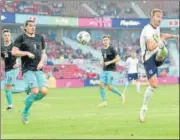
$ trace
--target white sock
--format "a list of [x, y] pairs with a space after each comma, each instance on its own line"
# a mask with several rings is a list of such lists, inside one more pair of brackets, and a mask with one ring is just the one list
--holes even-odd
[[137, 92], [140, 92], [140, 82], [138, 81], [136, 81], [136, 88]]
[[13, 107], [12, 104], [7, 106], [10, 107], [12, 108]]
[[151, 86], [148, 86], [145, 92], [143, 103], [143, 107], [146, 108], [147, 108], [149, 101], [155, 89], [156, 88], [152, 88]]
[[129, 85], [129, 81], [126, 81], [124, 91], [123, 89], [123, 93], [126, 93], [128, 85]]

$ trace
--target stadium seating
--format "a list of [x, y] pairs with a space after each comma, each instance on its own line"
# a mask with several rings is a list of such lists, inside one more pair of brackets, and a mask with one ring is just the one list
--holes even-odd
[[[92, 14], [82, 5], [84, 4], [91, 8], [93, 10], [97, 13], [97, 16], [104, 17], [118, 17], [124, 18], [122, 17], [131, 18], [137, 18], [137, 15], [133, 10], [130, 2], [122, 1], [118, 0], [112, 1], [107, 0], [93, 1], [86, 1], [80, 0], [76, 1], [72, 0], [64, 0], [57, 2], [51, 1], [41, 2], [33, 1], [17, 0], [11, 1], [1, 0], [0, 3], [0, 7], [2, 7], [2, 12], [8, 12], [12, 13], [17, 12], [15, 13], [30, 14], [46, 15], [59, 16], [82, 17], [92, 17], [96, 16]], [[150, 11], [154, 8], [159, 8], [163, 9], [164, 13], [164, 17], [168, 17], [175, 18], [179, 17], [179, 6], [177, 2], [175, 1], [164, 1], [163, 3], [160, 1], [153, 1], [155, 2], [147, 1], [134, 1], [134, 3], [138, 4], [143, 11], [144, 11], [147, 16], [149, 16]]]

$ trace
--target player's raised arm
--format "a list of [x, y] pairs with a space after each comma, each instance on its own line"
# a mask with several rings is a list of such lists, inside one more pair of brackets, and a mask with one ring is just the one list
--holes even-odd
[[21, 35], [15, 40], [14, 45], [14, 47], [12, 49], [12, 55], [15, 56], [21, 57], [24, 56], [28, 56], [30, 58], [34, 58], [34, 55], [31, 53], [26, 51], [22, 51], [19, 49], [21, 46], [22, 41], [23, 43], [23, 36]]
[[117, 63], [119, 60], [120, 62], [120, 57], [117, 53], [117, 52], [113, 47], [112, 52], [114, 54], [115, 58], [113, 60], [106, 62], [105, 63], [106, 66], [110, 64]]
[[179, 39], [179, 35], [170, 34], [166, 33], [160, 33], [160, 37], [164, 40], [167, 40], [173, 38]]
[[12, 54], [13, 56], [17, 56], [21, 57], [22, 56], [27, 56], [27, 53], [29, 52], [24, 51], [20, 51], [18, 47], [14, 46], [12, 50]]

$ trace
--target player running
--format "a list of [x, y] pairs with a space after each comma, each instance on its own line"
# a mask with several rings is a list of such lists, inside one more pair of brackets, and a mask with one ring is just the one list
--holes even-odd
[[152, 94], [156, 89], [158, 85], [157, 74], [157, 68], [162, 65], [165, 59], [168, 54], [168, 51], [164, 45], [163, 41], [171, 38], [175, 38], [179, 39], [179, 36], [177, 35], [160, 33], [160, 25], [162, 21], [163, 14], [162, 10], [158, 9], [153, 9], [151, 13], [151, 22], [143, 28], [142, 32], [141, 33], [140, 42], [142, 57], [142, 59], [146, 73], [149, 83], [149, 85], [146, 90], [145, 93], [144, 97], [143, 104], [140, 111], [140, 121], [143, 122], [145, 121], [146, 111], [147, 113], [147, 107]]
[[127, 90], [128, 85], [130, 84], [132, 80], [135, 80], [136, 84], [136, 89], [137, 93], [140, 93], [140, 81], [137, 79], [139, 79], [138, 74], [138, 59], [136, 57], [136, 53], [131, 53], [131, 55], [126, 61], [126, 66], [128, 70], [128, 78], [126, 83], [125, 86], [123, 93], [125, 94]]
[[45, 47], [45, 42], [43, 36], [35, 33], [36, 30], [36, 26], [33, 20], [27, 20], [24, 25], [24, 34], [23, 34], [16, 38], [12, 52], [13, 56], [21, 56], [22, 66], [22, 70], [24, 77], [25, 82], [27, 83], [28, 87], [30, 90], [29, 96], [25, 99], [25, 105], [24, 109], [22, 113], [22, 120], [24, 124], [28, 124], [28, 116], [30, 108], [34, 102], [39, 100], [46, 96], [48, 92], [47, 84], [47, 80], [44, 73], [43, 74], [42, 70], [44, 63], [46, 54]]
[[110, 37], [109, 35], [105, 35], [104, 37], [103, 35], [103, 40], [104, 48], [100, 51], [102, 51], [102, 55], [103, 59], [102, 59], [101, 63], [103, 66], [103, 71], [100, 77], [100, 93], [102, 101], [103, 102], [98, 105], [99, 107], [106, 106], [107, 106], [106, 96], [105, 89], [104, 89], [106, 84], [107, 85], [109, 90], [116, 94], [121, 98], [123, 104], [125, 100], [124, 96], [116, 87], [112, 86], [112, 81], [113, 79], [112, 74], [116, 69], [116, 61], [117, 63], [120, 59], [120, 58], [117, 54], [116, 50], [111, 46], [110, 45]]
[[17, 59], [14, 55], [13, 57], [11, 52], [13, 47], [13, 44], [11, 40], [11, 34], [9, 30], [7, 29], [3, 29], [2, 34], [4, 44], [1, 49], [1, 57], [4, 61], [5, 67], [5, 93], [8, 106], [6, 110], [11, 110], [13, 109], [12, 100], [12, 93], [13, 89], [15, 89], [16, 78], [17, 78], [19, 70], [18, 72], [18, 69], [19, 65], [17, 63]]

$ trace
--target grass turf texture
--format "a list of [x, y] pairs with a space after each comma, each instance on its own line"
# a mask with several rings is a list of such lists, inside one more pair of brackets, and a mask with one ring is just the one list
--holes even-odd
[[[98, 108], [97, 105], [100, 101], [99, 91], [98, 87], [78, 88], [50, 89], [49, 94], [46, 98], [33, 104], [29, 118], [30, 124], [24, 125], [21, 121], [21, 112], [23, 107], [23, 102], [26, 94], [19, 94], [13, 95], [14, 108], [11, 112], [5, 110], [6, 106], [5, 97], [3, 91], [1, 94], [1, 126], [2, 130], [1, 134], [1, 138], [5, 139], [14, 138], [18, 139], [22, 138], [26, 139], [41, 138], [45, 139], [65, 138], [123, 138], [121, 139], [130, 138], [179, 138], [179, 89], [178, 85], [168, 85], [164, 86], [160, 86], [156, 91], [150, 100], [146, 123], [140, 123], [139, 118], [139, 113], [143, 98], [144, 93], [140, 94], [136, 93], [136, 87], [132, 86], [128, 88], [125, 104], [121, 104], [120, 98], [115, 94], [108, 92], [107, 97], [108, 103], [108, 107]], [[143, 86], [141, 92], [145, 90], [146, 86]], [[122, 91], [123, 87], [118, 88]]]

